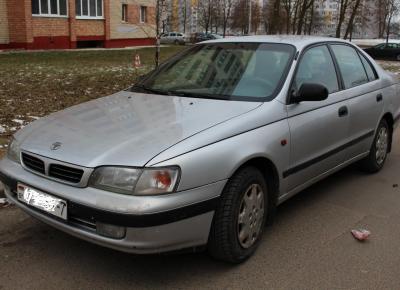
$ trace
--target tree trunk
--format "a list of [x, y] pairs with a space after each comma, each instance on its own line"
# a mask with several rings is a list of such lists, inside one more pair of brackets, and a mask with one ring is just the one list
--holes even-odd
[[340, 0], [339, 15], [339, 19], [336, 30], [336, 38], [340, 38], [341, 34], [341, 31], [342, 25], [344, 21], [348, 4], [348, 0]]
[[298, 11], [299, 1], [297, 1], [295, 7], [294, 15], [292, 23], [292, 34], [295, 34], [296, 30], [296, 25], [298, 17]]
[[359, 6], [360, 6], [361, 0], [356, 0], [356, 1], [353, 8], [346, 31], [344, 37], [344, 39], [348, 39], [347, 38], [352, 30], [353, 28], [354, 21], [355, 17], [357, 14]]

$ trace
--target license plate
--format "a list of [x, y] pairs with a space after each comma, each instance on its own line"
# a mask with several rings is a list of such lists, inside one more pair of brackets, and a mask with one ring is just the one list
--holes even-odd
[[67, 220], [67, 201], [60, 199], [48, 194], [19, 183], [17, 187], [17, 194], [18, 200], [33, 207], [55, 216], [56, 216], [62, 219]]

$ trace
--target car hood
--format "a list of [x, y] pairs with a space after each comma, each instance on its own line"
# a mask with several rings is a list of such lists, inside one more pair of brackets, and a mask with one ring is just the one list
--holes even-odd
[[[34, 122], [18, 132], [15, 136], [23, 150], [62, 161], [86, 167], [95, 167], [103, 165], [115, 165], [144, 166], [151, 159], [158, 154], [185, 139], [218, 124], [257, 108], [262, 103], [231, 101], [144, 94], [124, 91], [110, 96], [87, 102], [50, 115]], [[51, 146], [56, 142], [61, 142], [61, 147], [56, 150]]]

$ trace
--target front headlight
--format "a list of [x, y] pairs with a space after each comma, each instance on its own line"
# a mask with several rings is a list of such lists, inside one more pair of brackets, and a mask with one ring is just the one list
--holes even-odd
[[7, 153], [7, 157], [11, 160], [15, 162], [20, 163], [20, 155], [21, 151], [20, 150], [20, 146], [13, 136], [9, 144]]
[[95, 170], [90, 179], [89, 185], [93, 187], [118, 193], [134, 195], [154, 195], [170, 193], [176, 189], [179, 177], [179, 168], [175, 167], [151, 169], [140, 169], [121, 167], [100, 167]]

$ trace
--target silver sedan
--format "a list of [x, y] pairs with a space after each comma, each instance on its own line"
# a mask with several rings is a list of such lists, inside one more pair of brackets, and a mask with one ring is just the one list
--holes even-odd
[[266, 224], [271, 222], [278, 205], [310, 185], [356, 161], [362, 169], [372, 173], [381, 170], [391, 149], [392, 136], [400, 118], [400, 104], [398, 80], [386, 72], [358, 47], [339, 39], [307, 37], [275, 37], [259, 36], [208, 41], [194, 46], [169, 60], [130, 89], [73, 107], [38, 120], [16, 133], [6, 156], [0, 163], [0, 178], [5, 185], [6, 195], [22, 209], [36, 218], [72, 235], [100, 245], [131, 253], [154, 253], [187, 249], [206, 248], [211, 255], [221, 260], [238, 263], [250, 257], [260, 243]]

